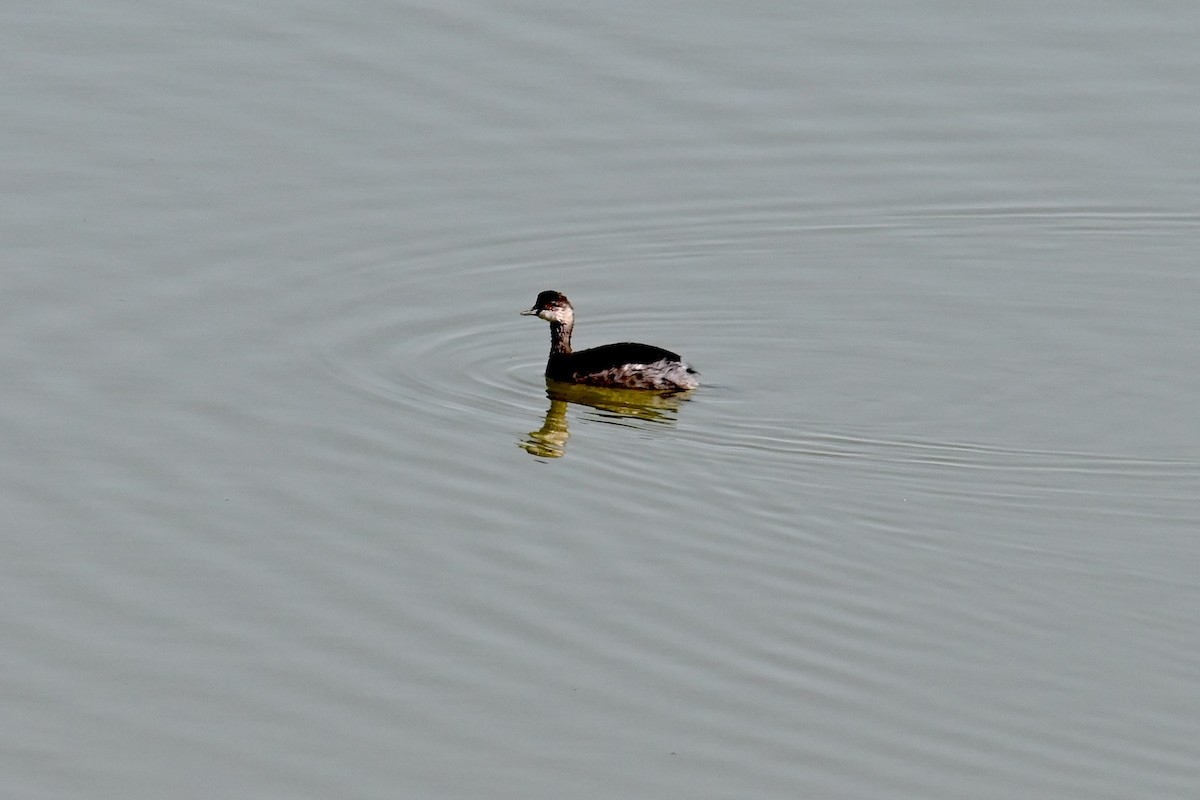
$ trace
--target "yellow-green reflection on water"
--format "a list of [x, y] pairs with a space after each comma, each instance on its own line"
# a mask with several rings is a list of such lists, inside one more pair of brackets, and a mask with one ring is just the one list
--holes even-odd
[[550, 402], [541, 428], [528, 434], [527, 438], [518, 444], [532, 455], [545, 458], [558, 458], [565, 455], [566, 443], [570, 436], [567, 412], [570, 404], [587, 406], [602, 412], [594, 417], [603, 422], [626, 424], [631, 421], [668, 424], [674, 421], [682, 403], [690, 397], [693, 391], [675, 392], [658, 392], [600, 387], [563, 383], [547, 379], [547, 396]]

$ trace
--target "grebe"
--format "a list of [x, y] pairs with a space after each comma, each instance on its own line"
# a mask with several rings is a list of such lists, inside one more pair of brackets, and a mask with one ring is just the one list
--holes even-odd
[[556, 291], [543, 291], [538, 295], [533, 308], [520, 314], [537, 316], [550, 323], [551, 349], [545, 372], [547, 378], [562, 382], [617, 388], [680, 391], [694, 388], [699, 385], [695, 372], [676, 353], [651, 345], [626, 342], [605, 345], [576, 352], [572, 352], [571, 341], [574, 319], [573, 307], [567, 297]]

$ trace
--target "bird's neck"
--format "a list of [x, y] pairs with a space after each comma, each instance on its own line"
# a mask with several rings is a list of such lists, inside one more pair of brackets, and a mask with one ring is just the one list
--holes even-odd
[[551, 355], [563, 355], [572, 353], [571, 342], [571, 336], [573, 327], [573, 323], [569, 322], [565, 323], [553, 321], [550, 323], [551, 341]]

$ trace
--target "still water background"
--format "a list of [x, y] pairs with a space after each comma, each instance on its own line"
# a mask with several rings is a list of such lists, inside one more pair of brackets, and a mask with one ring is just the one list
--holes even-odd
[[[1193, 3], [559, 3], [212, 2], [201, 4], [53, 0], [0, 11], [3, 98], [0, 487], [0, 794], [24, 798], [632, 797], [653, 798], [1193, 798], [1200, 795], [1200, 323], [1200, 14]], [[548, 399], [541, 373], [549, 338], [543, 322], [516, 315], [548, 287], [576, 300], [578, 346], [633, 338], [684, 352], [707, 385], [674, 405], [632, 411]]]

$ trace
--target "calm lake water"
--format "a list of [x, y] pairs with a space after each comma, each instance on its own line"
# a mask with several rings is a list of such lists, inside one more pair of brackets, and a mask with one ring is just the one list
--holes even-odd
[[[617, 3], [159, 3], [53, 0], [0, 11], [4, 79], [0, 442], [0, 593], [0, 795], [17, 798], [920, 798], [1196, 798], [1200, 792], [1200, 16], [1194, 3]], [[577, 305], [576, 345], [635, 339], [682, 352], [705, 382], [688, 397], [648, 401], [546, 391], [547, 325], [519, 314], [543, 288], [565, 291]]]

